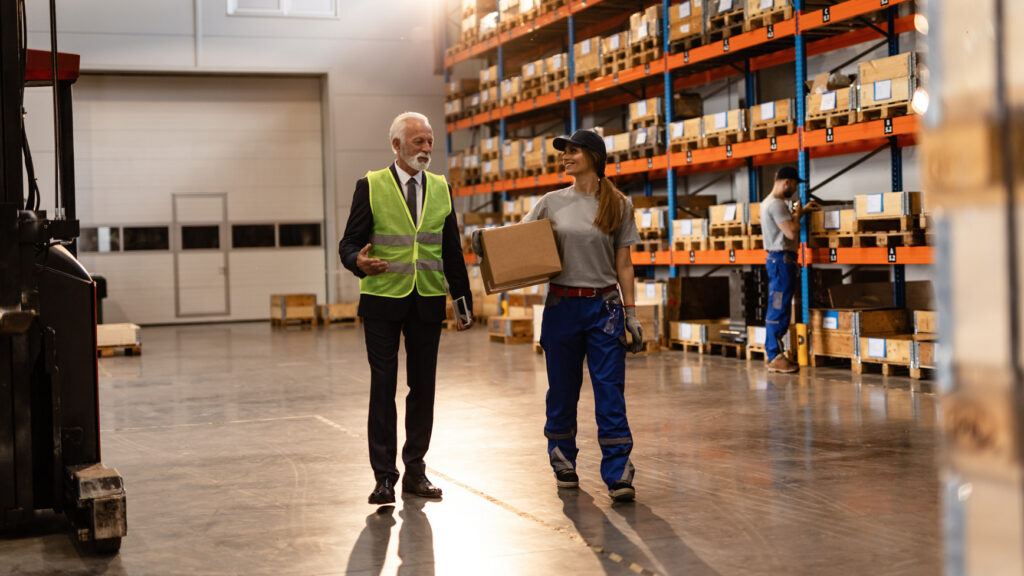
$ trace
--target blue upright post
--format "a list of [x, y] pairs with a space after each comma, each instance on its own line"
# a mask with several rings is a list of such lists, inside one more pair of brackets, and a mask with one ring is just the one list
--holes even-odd
[[[892, 192], [903, 192], [902, 153], [898, 143], [898, 138], [894, 136], [889, 138], [892, 179]], [[896, 308], [904, 308], [906, 304], [906, 274], [905, 265], [897, 264], [893, 266], [894, 294], [894, 303]], [[900, 53], [899, 37], [895, 30], [895, 23], [896, 11], [894, 6], [886, 10], [888, 41], [888, 55], [893, 56]]]
[[[801, 134], [798, 155], [798, 169], [801, 179], [805, 181], [799, 184], [799, 195], [802, 203], [806, 204], [809, 199], [808, 181], [809, 177], [809, 156], [803, 144], [802, 133], [805, 122], [805, 91], [807, 58], [805, 40], [800, 27], [800, 12], [803, 7], [803, 0], [794, 0], [794, 12], [796, 16], [795, 53], [796, 82], [795, 87], [796, 115], [798, 133]], [[810, 287], [809, 268], [805, 266], [801, 278], [801, 309], [802, 323], [808, 324], [810, 320], [809, 312], [810, 304]], [[801, 221], [800, 231], [801, 253], [808, 237], [807, 220], [805, 216]]]
[[[567, 51], [568, 69], [568, 76], [570, 84], [574, 81], [575, 75], [575, 33], [574, 18], [571, 12], [567, 19], [569, 46]], [[575, 132], [578, 128], [578, 107], [575, 94], [570, 100], [569, 134]]]
[[[504, 76], [504, 69], [503, 46], [499, 45], [497, 49], [497, 76], [498, 80], [497, 93], [499, 112], [501, 109], [502, 87]], [[499, 166], [499, 171], [504, 177], [504, 168], [503, 164], [504, 158], [504, 147], [507, 136], [506, 119], [502, 116], [499, 120], [499, 154], [498, 158]], [[502, 191], [502, 199], [503, 205], [508, 199], [508, 195], [507, 191]]]
[[[667, 168], [667, 193], [669, 217], [668, 234], [670, 251], [674, 248], [673, 227], [672, 223], [676, 215], [676, 185], [675, 172], [671, 165], [671, 142], [672, 136], [671, 127], [674, 114], [673, 107], [673, 93], [672, 76], [666, 67], [664, 74], [664, 106], [665, 128], [664, 142], [666, 146]], [[662, 31], [662, 37], [663, 45], [662, 52], [666, 59], [669, 53], [670, 41], [670, 13], [671, 7], [670, 0], [663, 0]], [[677, 270], [675, 266], [671, 266], [669, 272], [671, 278], [677, 277]]]
[[[748, 171], [748, 199], [751, 204], [760, 202], [759, 185], [756, 169], [752, 157], [748, 157], [746, 162]], [[746, 106], [749, 108], [755, 106], [757, 102], [755, 90], [755, 77], [750, 68], [750, 61], [749, 58], [745, 60], [745, 74]]]

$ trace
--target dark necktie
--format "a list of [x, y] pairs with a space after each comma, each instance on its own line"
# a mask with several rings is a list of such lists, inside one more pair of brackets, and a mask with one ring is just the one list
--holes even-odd
[[417, 205], [417, 183], [415, 178], [410, 178], [407, 182], [407, 186], [406, 201], [414, 224], [416, 224], [418, 220], [418, 215], [416, 207]]

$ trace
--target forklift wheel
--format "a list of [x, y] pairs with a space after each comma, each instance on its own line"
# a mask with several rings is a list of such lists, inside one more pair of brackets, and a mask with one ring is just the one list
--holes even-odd
[[98, 555], [112, 555], [118, 553], [121, 546], [122, 538], [118, 537], [116, 538], [112, 538], [93, 541], [92, 543], [94, 552]]

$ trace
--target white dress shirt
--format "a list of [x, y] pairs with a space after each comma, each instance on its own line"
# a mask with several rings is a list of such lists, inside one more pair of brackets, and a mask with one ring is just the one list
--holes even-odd
[[414, 221], [418, 224], [422, 210], [424, 195], [424, 176], [422, 171], [418, 172], [415, 176], [411, 175], [405, 171], [396, 163], [395, 166], [400, 182], [403, 197], [405, 197], [409, 180], [414, 178], [417, 183], [417, 190]]

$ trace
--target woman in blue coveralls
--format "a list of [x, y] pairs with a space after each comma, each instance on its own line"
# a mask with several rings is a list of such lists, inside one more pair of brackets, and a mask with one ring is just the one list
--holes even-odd
[[573, 186], [546, 194], [524, 218], [524, 222], [548, 218], [555, 233], [563, 267], [562, 272], [551, 280], [543, 317], [541, 344], [545, 351], [549, 386], [546, 398], [546, 423], [544, 431], [548, 441], [548, 452], [558, 488], [577, 488], [576, 457], [577, 406], [582, 383], [584, 358], [586, 358], [594, 390], [599, 443], [602, 451], [601, 475], [614, 501], [631, 501], [636, 497], [632, 483], [635, 470], [629, 458], [633, 443], [626, 415], [624, 394], [626, 331], [632, 335], [631, 352], [641, 351], [644, 337], [634, 307], [634, 277], [629, 246], [640, 242], [631, 201], [605, 177], [606, 153], [604, 139], [592, 130], [578, 130], [570, 137], [555, 138], [553, 147], [562, 152], [565, 173], [574, 178]]

